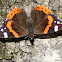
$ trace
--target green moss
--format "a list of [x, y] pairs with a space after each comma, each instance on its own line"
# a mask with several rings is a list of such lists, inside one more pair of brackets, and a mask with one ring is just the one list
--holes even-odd
[[0, 57], [0, 60], [4, 59], [4, 57]]
[[19, 52], [15, 52], [14, 50], [14, 54], [17, 55], [18, 53]]
[[4, 59], [0, 60], [0, 62], [4, 61], [2, 60]]
[[4, 14], [1, 10], [0, 14], [3, 15]]
[[0, 54], [1, 52], [0, 58], [0, 62], [2, 62], [2, 60], [4, 59], [4, 55], [1, 50]]
[[1, 11], [0, 14], [4, 19], [5, 17], [5, 15], [3, 11]]
[[2, 1], [0, 0], [0, 5], [2, 5]]

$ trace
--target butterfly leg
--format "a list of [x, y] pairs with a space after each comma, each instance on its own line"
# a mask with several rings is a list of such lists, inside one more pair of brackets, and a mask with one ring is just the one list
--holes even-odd
[[34, 38], [30, 39], [32, 38], [29, 38], [31, 45], [34, 45]]

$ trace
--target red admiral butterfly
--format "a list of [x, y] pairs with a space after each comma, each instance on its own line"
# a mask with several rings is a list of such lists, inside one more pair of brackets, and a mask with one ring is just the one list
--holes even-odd
[[33, 6], [32, 10], [31, 11], [31, 17], [27, 17], [25, 10], [22, 8], [16, 8], [11, 11], [8, 15], [7, 18], [2, 25], [2, 27], [0, 29], [0, 40], [2, 41], [6, 40], [4, 41], [15, 41], [15, 38], [17, 42], [18, 41], [25, 38], [27, 35], [28, 37], [29, 38], [32, 45], [33, 45], [35, 35], [36, 36], [38, 37], [39, 35], [41, 39], [42, 37], [42, 35], [45, 34], [49, 34], [55, 32], [59, 32], [57, 31], [62, 30], [62, 21], [61, 21], [58, 19], [57, 18], [54, 14], [51, 14], [51, 11], [43, 6]]

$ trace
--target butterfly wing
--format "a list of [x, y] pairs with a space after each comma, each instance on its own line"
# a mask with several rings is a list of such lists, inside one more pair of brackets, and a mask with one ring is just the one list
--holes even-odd
[[13, 9], [8, 15], [7, 18], [2, 25], [2, 27], [0, 29], [0, 38], [16, 38], [23, 37], [29, 34], [28, 33], [28, 32], [26, 24], [26, 20], [27, 16], [25, 12], [22, 8], [15, 8], [17, 9]]
[[34, 6], [34, 10], [33, 8], [32, 11], [34, 13], [31, 13], [33, 21], [34, 27], [34, 34], [39, 35], [41, 35], [51, 33], [56, 32], [60, 30], [62, 30], [62, 21], [58, 20], [56, 16], [50, 13], [52, 12], [48, 9], [42, 6]]
[[[40, 33], [41, 31], [41, 34], [43, 30], [48, 23], [48, 19], [45, 18], [47, 17], [50, 12], [51, 14], [51, 11], [43, 6], [34, 6], [34, 7], [31, 12], [31, 16], [33, 21], [34, 29], [34, 33]], [[38, 28], [37, 28], [40, 24], [41, 26]], [[45, 22], [45, 20], [46, 20], [46, 21]]]

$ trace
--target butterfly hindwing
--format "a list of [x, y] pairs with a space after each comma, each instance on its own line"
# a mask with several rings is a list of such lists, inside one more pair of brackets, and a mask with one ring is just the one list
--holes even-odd
[[[43, 20], [34, 28], [34, 33], [37, 34], [43, 33], [44, 30], [48, 24], [48, 18], [46, 18], [50, 15], [46, 15], [48, 16], [45, 16]], [[45, 22], [45, 20], [46, 20], [46, 21]]]
[[[28, 30], [26, 29], [23, 26], [21, 26], [14, 21], [12, 20], [12, 24], [11, 25], [13, 30], [19, 34], [18, 35], [16, 33], [13, 33], [15, 35], [15, 38], [16, 36], [20, 36], [21, 38], [22, 36], [26, 36], [28, 34]], [[15, 34], [16, 34], [16, 35]]]

